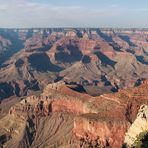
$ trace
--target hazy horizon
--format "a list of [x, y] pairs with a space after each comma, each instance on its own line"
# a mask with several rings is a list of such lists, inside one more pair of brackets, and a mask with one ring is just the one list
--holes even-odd
[[97, 0], [77, 0], [73, 1], [63, 0], [51, 0], [50, 2], [47, 0], [4, 0], [6, 1], [0, 0], [0, 18], [1, 22], [0, 24], [0, 28], [148, 28], [148, 20], [146, 19], [148, 15], [148, 1], [144, 0], [143, 1], [133, 0], [128, 1], [128, 0], [123, 1], [121, 0], [103, 0], [105, 1]]

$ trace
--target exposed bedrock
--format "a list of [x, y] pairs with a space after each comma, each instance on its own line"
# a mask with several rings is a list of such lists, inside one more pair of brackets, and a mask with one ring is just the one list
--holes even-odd
[[[124, 142], [125, 135], [130, 127], [134, 120], [136, 122], [135, 118], [139, 109], [142, 104], [148, 104], [147, 95], [147, 80], [142, 85], [136, 88], [128, 90], [123, 90], [118, 93], [114, 94], [110, 94], [102, 95], [98, 97], [93, 97], [86, 94], [80, 93], [74, 91], [67, 85], [61, 82], [50, 84], [44, 90], [42, 94], [34, 96], [28, 97], [24, 99], [11, 108], [9, 112], [12, 116], [14, 115], [18, 117], [24, 116], [26, 118], [34, 116], [35, 122], [36, 127], [39, 127], [45, 118], [49, 118], [54, 115], [59, 115], [54, 117], [56, 121], [59, 117], [58, 122], [63, 122], [64, 119], [63, 115], [68, 115], [66, 117], [72, 117], [71, 128], [69, 135], [73, 135], [72, 136], [69, 142], [72, 144], [80, 145], [84, 147], [88, 147], [93, 145], [98, 145], [102, 147], [106, 147], [117, 148], [121, 147]], [[34, 139], [31, 143], [35, 143]], [[61, 142], [59, 140], [59, 145]], [[61, 117], [60, 114], [63, 114]]]

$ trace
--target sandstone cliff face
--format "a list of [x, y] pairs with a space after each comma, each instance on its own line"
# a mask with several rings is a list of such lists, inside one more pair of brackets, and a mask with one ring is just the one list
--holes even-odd
[[80, 101], [76, 101], [72, 99], [73, 100], [69, 99], [59, 99], [61, 100], [56, 100], [52, 102], [52, 111], [55, 112], [66, 112], [73, 113], [77, 115], [84, 113], [83, 109], [84, 107], [82, 106], [84, 106], [82, 102]]
[[19, 147], [19, 143], [22, 139], [25, 131], [26, 123], [26, 118], [22, 116], [21, 117], [19, 116], [14, 115], [16, 114], [11, 115], [13, 114], [9, 114], [7, 115], [3, 118], [0, 121], [0, 146], [9, 148], [14, 147]]
[[130, 147], [133, 145], [140, 133], [147, 131], [148, 131], [148, 106], [146, 105], [142, 105], [140, 108], [136, 119], [131, 126], [125, 136], [125, 141], [124, 139], [125, 144], [126, 144]]
[[135, 119], [140, 106], [141, 105], [146, 103], [147, 104], [148, 102], [147, 93], [147, 81], [145, 81], [141, 86], [133, 89], [120, 91], [121, 92], [111, 95], [112, 94], [103, 95], [95, 99], [90, 101], [89, 107], [93, 110], [93, 108], [97, 108], [96, 109], [94, 113], [96, 114], [86, 114], [79, 117], [76, 117], [74, 121], [74, 134], [81, 139], [82, 138], [91, 140], [98, 139], [98, 143], [105, 146], [110, 144], [110, 147], [116, 148], [121, 147], [124, 141], [124, 138], [125, 134], [130, 126], [130, 125]]
[[[98, 97], [93, 97], [82, 93], [76, 92], [63, 82], [54, 83], [48, 85], [42, 94], [29, 97], [23, 100], [16, 104], [10, 109], [9, 114], [18, 118], [22, 116], [26, 119], [34, 117], [34, 123], [36, 127], [42, 127], [41, 125], [43, 121], [48, 121], [48, 119], [56, 120], [62, 123], [62, 125], [65, 129], [64, 123], [70, 122], [70, 132], [68, 132], [72, 137], [68, 139], [68, 143], [74, 144], [85, 147], [95, 145], [99, 145], [102, 147], [106, 147], [117, 148], [121, 147], [124, 142], [125, 133], [127, 133], [127, 130], [131, 131], [132, 134], [130, 136], [133, 136], [133, 133], [139, 132], [141, 128], [137, 130], [129, 128], [131, 124], [135, 119], [140, 105], [148, 103], [147, 96], [147, 80], [142, 85], [136, 88], [128, 90], [123, 90], [118, 93], [114, 94], [110, 94], [102, 95]], [[147, 126], [147, 121], [141, 118], [140, 122], [138, 121], [136, 125], [136, 129], [144, 121], [143, 127]], [[143, 111], [145, 111], [145, 107], [141, 107], [141, 114], [137, 116], [140, 117], [143, 115]], [[69, 115], [73, 121], [68, 120], [68, 122], [64, 120], [66, 115], [66, 119]], [[39, 143], [37, 139], [34, 139], [34, 144]], [[58, 140], [58, 146], [62, 144], [61, 140]], [[130, 142], [128, 135], [126, 139], [127, 142]], [[41, 130], [37, 128], [38, 135]], [[59, 120], [51, 118], [56, 118], [56, 114]], [[47, 132], [44, 137], [49, 136]], [[41, 139], [40, 135], [38, 138]], [[59, 126], [59, 123], [56, 124]]]
[[38, 96], [32, 96], [28, 97], [24, 100], [14, 106], [10, 109], [10, 113], [13, 114], [13, 113], [16, 114], [21, 112], [25, 113], [26, 111], [31, 112], [39, 112], [40, 110], [40, 106], [42, 102], [43, 108], [43, 114], [47, 115], [52, 112], [58, 112], [71, 113], [75, 115], [78, 115], [88, 113], [95, 112], [94, 110], [89, 107], [87, 101], [91, 101], [93, 99], [91, 96], [84, 94], [79, 93], [72, 90], [66, 86], [64, 82], [59, 82], [57, 83], [49, 84], [43, 92], [43, 93]]
[[74, 134], [81, 139], [81, 138], [86, 137], [91, 140], [94, 140], [98, 138], [98, 142], [101, 147], [108, 147], [117, 148], [121, 147], [124, 141], [123, 138], [127, 128], [128, 128], [130, 124], [123, 120], [124, 121], [117, 119], [109, 119], [109, 117], [107, 118], [103, 117], [102, 119], [99, 115], [88, 114], [90, 115], [83, 115], [85, 116], [75, 118], [74, 123]]

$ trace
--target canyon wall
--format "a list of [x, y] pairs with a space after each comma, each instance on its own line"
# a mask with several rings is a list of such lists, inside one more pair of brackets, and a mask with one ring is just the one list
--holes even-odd
[[125, 136], [125, 142], [124, 140], [125, 144], [126, 144], [130, 147], [132, 146], [137, 139], [140, 134], [140, 133], [147, 132], [148, 132], [148, 106], [146, 105], [142, 105], [140, 108], [136, 119], [131, 126]]

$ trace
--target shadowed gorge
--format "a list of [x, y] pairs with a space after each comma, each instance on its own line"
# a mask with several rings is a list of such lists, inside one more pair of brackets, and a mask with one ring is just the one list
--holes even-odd
[[101, 60], [102, 64], [110, 65], [110, 66], [114, 67], [116, 63], [117, 62], [113, 61], [106, 56], [100, 52], [97, 52], [95, 53], [100, 60]]
[[143, 64], [144, 64], [148, 65], [148, 61], [145, 61], [143, 56], [138, 56], [136, 57], [138, 61], [139, 61]]
[[[63, 62], [70, 63], [78, 61], [80, 61], [82, 57], [82, 54], [78, 47], [73, 45], [67, 45], [66, 49], [64, 49], [64, 47], [58, 46], [57, 49], [58, 52], [55, 54], [55, 59], [58, 61]], [[66, 53], [65, 51], [66, 50]]]
[[[4, 53], [3, 52], [1, 57], [1, 50], [0, 53], [0, 66], [2, 66], [2, 62], [3, 63], [7, 60], [14, 54], [20, 50], [24, 47], [23, 42], [24, 41], [20, 39], [17, 33], [12, 30], [9, 30], [5, 31], [1, 29], [0, 30], [0, 36], [1, 36], [6, 39], [10, 41], [10, 44], [7, 46], [5, 46], [6, 49]], [[1, 44], [2, 46], [2, 41]]]
[[128, 46], [135, 46], [135, 44], [131, 42], [129, 37], [128, 36], [120, 35], [119, 37], [125, 41], [130, 45]]
[[58, 72], [62, 70], [63, 69], [51, 63], [50, 59], [47, 55], [46, 53], [38, 53], [30, 55], [28, 59], [29, 61], [30, 64], [31, 62], [31, 66], [38, 71], [45, 72], [50, 71], [54, 72]]

